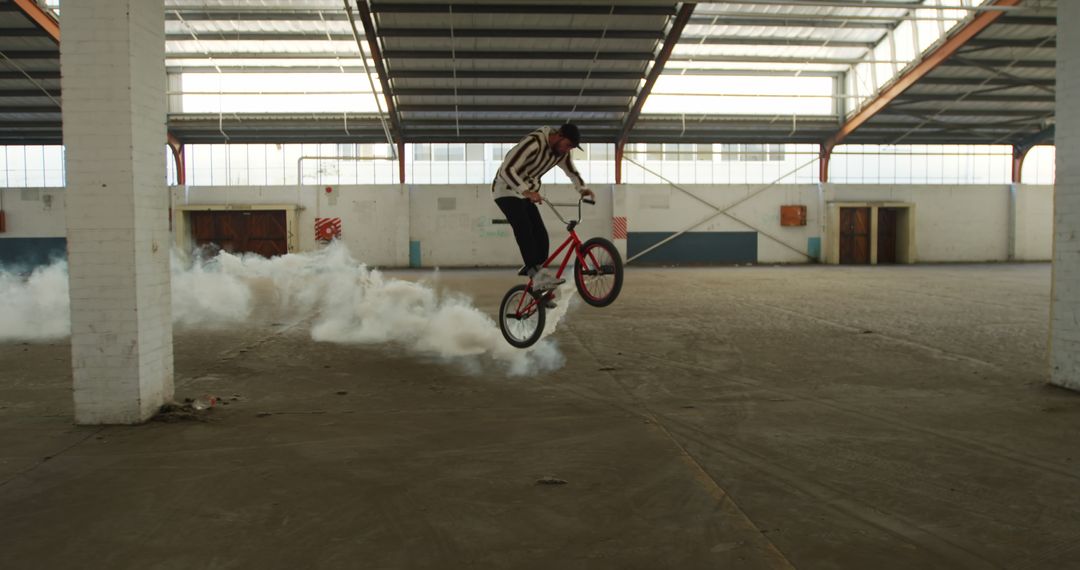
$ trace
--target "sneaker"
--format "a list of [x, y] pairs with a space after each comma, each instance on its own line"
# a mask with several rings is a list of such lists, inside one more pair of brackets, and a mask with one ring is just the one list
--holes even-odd
[[542, 298], [544, 305], [546, 309], [553, 309], [557, 307], [557, 302], [553, 299], [555, 298], [554, 294], [549, 292]]
[[556, 279], [554, 273], [545, 268], [537, 272], [533, 277], [533, 290], [544, 291], [553, 289], [566, 282], [563, 278]]

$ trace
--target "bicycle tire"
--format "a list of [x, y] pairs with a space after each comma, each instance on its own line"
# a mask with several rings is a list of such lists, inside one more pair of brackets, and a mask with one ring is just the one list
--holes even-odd
[[498, 317], [499, 326], [504, 338], [508, 343], [517, 348], [528, 348], [537, 342], [542, 335], [546, 320], [546, 309], [542, 302], [535, 303], [535, 314], [536, 318], [534, 331], [523, 333], [512, 331], [512, 322], [515, 318], [516, 308], [521, 295], [533, 296], [526, 285], [516, 285], [507, 292], [500, 303]]
[[[585, 302], [595, 307], [605, 307], [613, 303], [620, 293], [623, 282], [624, 271], [622, 259], [613, 243], [606, 239], [597, 237], [588, 240], [581, 245], [581, 256], [575, 260], [574, 275], [576, 288]], [[596, 291], [590, 290], [587, 278], [594, 277], [602, 278], [611, 275], [611, 287], [598, 287]], [[601, 266], [595, 269], [583, 267], [581, 261], [582, 256], [588, 261], [596, 261]], [[594, 254], [593, 251], [602, 251], [607, 260], [595, 259], [600, 256]]]

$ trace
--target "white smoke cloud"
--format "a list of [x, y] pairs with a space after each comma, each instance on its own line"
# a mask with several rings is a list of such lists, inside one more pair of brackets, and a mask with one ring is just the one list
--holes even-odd
[[244, 321], [250, 316], [252, 309], [252, 289], [238, 277], [221, 271], [220, 256], [208, 260], [198, 257], [188, 265], [174, 252], [171, 265], [172, 285], [172, 316], [174, 324], [184, 327], [216, 327]]
[[[555, 342], [549, 338], [575, 298], [572, 284], [562, 286], [559, 307], [549, 312], [544, 337], [530, 349], [519, 350], [506, 343], [494, 320], [461, 294], [442, 293], [431, 283], [387, 278], [380, 272], [355, 261], [343, 244], [335, 243], [319, 251], [268, 258], [251, 255], [238, 256], [223, 252], [212, 258], [197, 257], [187, 264], [174, 255], [172, 267], [173, 321], [183, 328], [221, 327], [249, 321], [258, 302], [270, 302], [293, 319], [308, 326], [314, 341], [354, 344], [393, 343], [413, 353], [463, 363], [472, 369], [493, 363], [511, 375], [524, 375], [559, 369], [565, 361]], [[61, 338], [70, 332], [66, 263], [61, 262], [36, 271], [28, 278], [0, 271], [0, 340]]]
[[62, 261], [33, 270], [29, 275], [0, 269], [0, 341], [25, 340], [46, 340], [60, 338], [70, 334], [70, 318], [67, 264]]
[[[565, 361], [553, 340], [544, 340], [527, 350], [516, 349], [507, 344], [493, 319], [472, 305], [471, 300], [461, 295], [439, 294], [433, 284], [392, 279], [354, 260], [344, 245], [335, 243], [317, 252], [287, 255], [269, 259], [250, 255], [239, 257], [223, 254], [219, 258], [223, 271], [236, 276], [265, 279], [273, 283], [279, 305], [300, 317], [312, 316], [311, 335], [315, 341], [358, 344], [394, 343], [415, 353], [455, 360], [481, 361], [488, 359], [501, 364], [510, 374], [519, 375], [558, 369]], [[560, 307], [549, 314], [547, 331], [552, 331], [566, 310], [567, 303], [560, 303]], [[564, 291], [561, 298], [570, 299], [571, 295]]]

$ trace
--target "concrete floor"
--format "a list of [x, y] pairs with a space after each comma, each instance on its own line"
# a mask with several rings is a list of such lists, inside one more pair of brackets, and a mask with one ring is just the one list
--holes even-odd
[[[568, 362], [561, 370], [538, 377], [515, 378], [408, 355], [396, 347], [315, 344], [300, 331], [263, 322], [245, 329], [176, 334], [177, 395], [241, 395], [211, 412], [211, 421], [100, 428], [72, 426], [68, 344], [0, 344], [0, 566], [7, 568], [592, 568], [1080, 568], [1080, 395], [1047, 386], [1048, 265], [872, 267], [631, 269], [621, 298], [609, 309], [573, 309], [555, 336]], [[503, 271], [443, 272], [446, 287], [468, 292], [490, 313], [514, 278]], [[544, 475], [565, 479], [566, 485], [537, 485]]]

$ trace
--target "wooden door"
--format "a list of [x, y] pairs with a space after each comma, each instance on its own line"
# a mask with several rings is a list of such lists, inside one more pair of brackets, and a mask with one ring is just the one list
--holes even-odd
[[870, 207], [861, 207], [859, 208], [840, 208], [840, 264], [868, 264], [870, 260]]
[[247, 215], [247, 235], [246, 250], [267, 257], [287, 254], [287, 241], [286, 218], [284, 211], [254, 211], [243, 213]]
[[258, 211], [199, 211], [190, 213], [190, 222], [193, 240], [198, 247], [213, 245], [231, 253], [254, 253], [267, 257], [287, 254], [287, 241], [286, 216], [284, 211], [260, 210]]
[[878, 238], [877, 246], [878, 250], [877, 255], [877, 262], [880, 264], [887, 263], [892, 264], [897, 262], [897, 223], [898, 211], [894, 208], [880, 208], [878, 211], [878, 224], [877, 228]]

